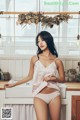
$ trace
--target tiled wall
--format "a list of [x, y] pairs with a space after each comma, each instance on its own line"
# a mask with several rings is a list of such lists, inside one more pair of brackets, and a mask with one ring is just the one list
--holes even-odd
[[[18, 80], [22, 78], [28, 74], [30, 61], [31, 56], [28, 57], [26, 58], [27, 57], [23, 58], [24, 57], [20, 58], [0, 58], [0, 67], [3, 71], [4, 72], [10, 72], [12, 76], [13, 79]], [[78, 65], [78, 63], [80, 60], [80, 58], [59, 58], [63, 61], [64, 69], [67, 70], [72, 68], [77, 69]]]

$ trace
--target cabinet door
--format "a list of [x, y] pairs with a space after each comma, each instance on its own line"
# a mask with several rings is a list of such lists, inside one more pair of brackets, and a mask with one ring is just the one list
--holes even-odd
[[71, 120], [80, 120], [80, 96], [72, 96], [72, 116]]

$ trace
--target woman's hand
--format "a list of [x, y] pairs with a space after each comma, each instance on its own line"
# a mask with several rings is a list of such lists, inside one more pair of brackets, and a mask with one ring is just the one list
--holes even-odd
[[51, 76], [49, 75], [50, 76], [45, 76], [43, 80], [43, 81], [47, 81], [46, 82], [50, 80], [51, 80]]
[[56, 79], [56, 77], [55, 76], [47, 75], [49, 76], [45, 76], [43, 80], [44, 81], [48, 82], [49, 81], [55, 81]]
[[9, 88], [14, 87], [14, 84], [10, 83], [8, 83], [4, 85], [4, 88]]

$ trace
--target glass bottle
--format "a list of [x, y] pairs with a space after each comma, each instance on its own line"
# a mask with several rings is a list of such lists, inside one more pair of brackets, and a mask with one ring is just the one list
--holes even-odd
[[78, 62], [78, 68], [76, 80], [78, 82], [80, 82], [80, 62]]
[[0, 80], [4, 80], [4, 76], [2, 70], [0, 68]]

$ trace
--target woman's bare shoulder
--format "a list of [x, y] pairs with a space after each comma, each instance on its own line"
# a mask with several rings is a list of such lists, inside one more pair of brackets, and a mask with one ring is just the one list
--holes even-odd
[[61, 59], [59, 58], [55, 58], [55, 61], [57, 65], [62, 65], [63, 63]]
[[33, 55], [35, 56], [32, 56], [31, 60], [34, 64], [38, 59], [38, 56], [37, 55]]

